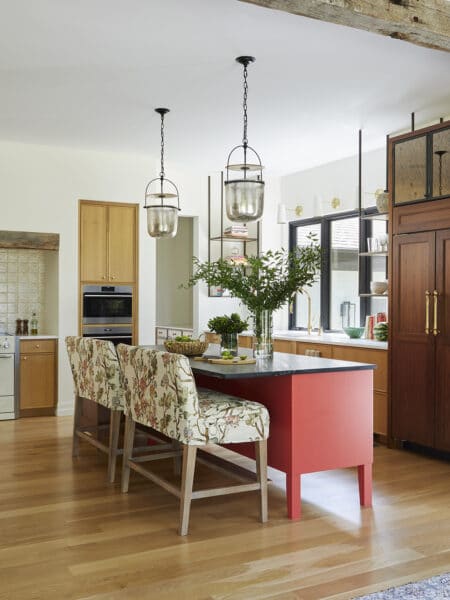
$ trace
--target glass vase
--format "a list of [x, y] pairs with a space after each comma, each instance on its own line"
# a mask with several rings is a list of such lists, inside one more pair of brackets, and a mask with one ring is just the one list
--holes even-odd
[[237, 356], [238, 348], [238, 337], [237, 333], [227, 333], [225, 334], [221, 334], [221, 351], [230, 351], [233, 356]]
[[253, 353], [255, 358], [271, 358], [273, 355], [273, 313], [269, 310], [262, 310], [256, 312], [254, 315], [254, 326]]

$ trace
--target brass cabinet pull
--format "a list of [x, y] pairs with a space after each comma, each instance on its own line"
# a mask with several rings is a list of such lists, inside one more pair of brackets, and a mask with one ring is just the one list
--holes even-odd
[[431, 292], [427, 290], [425, 292], [425, 334], [429, 335], [430, 331], [430, 300]]
[[434, 306], [434, 313], [433, 332], [433, 336], [437, 336], [440, 332], [438, 328], [438, 298], [439, 294], [437, 290], [433, 290]]

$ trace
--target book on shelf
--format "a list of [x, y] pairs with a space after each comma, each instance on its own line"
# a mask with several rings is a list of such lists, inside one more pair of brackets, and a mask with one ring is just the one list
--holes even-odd
[[243, 225], [233, 225], [226, 228], [225, 227], [224, 234], [226, 236], [232, 236], [241, 237], [248, 236], [248, 230], [247, 226]]
[[371, 340], [375, 339], [374, 332], [374, 326], [378, 323], [387, 321], [387, 314], [384, 312], [379, 312], [374, 315], [370, 315], [366, 316], [365, 329], [364, 333], [364, 337]]

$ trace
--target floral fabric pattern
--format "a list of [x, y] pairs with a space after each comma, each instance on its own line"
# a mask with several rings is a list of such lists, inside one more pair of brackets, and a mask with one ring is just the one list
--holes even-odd
[[153, 428], [173, 439], [185, 444], [198, 445], [248, 442], [266, 439], [269, 434], [269, 415], [267, 409], [261, 404], [214, 391], [200, 388], [197, 392], [193, 375], [187, 357], [182, 355], [129, 346], [120, 344], [117, 348], [120, 363], [125, 395], [125, 413], [132, 417], [134, 421]]
[[124, 395], [120, 380], [119, 364], [114, 345], [110, 341], [70, 336], [65, 339], [70, 364], [73, 376], [75, 392], [78, 396], [92, 400], [112, 410], [123, 410], [124, 402]]

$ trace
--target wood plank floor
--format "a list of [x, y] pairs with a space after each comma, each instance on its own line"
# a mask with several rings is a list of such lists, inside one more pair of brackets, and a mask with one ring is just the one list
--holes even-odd
[[[287, 521], [282, 475], [272, 470], [269, 488], [269, 523], [259, 524], [256, 492], [193, 502], [189, 537], [177, 536], [178, 500], [132, 472], [129, 495], [120, 494], [119, 484], [109, 485], [106, 481], [106, 458], [82, 442], [79, 460], [71, 461], [71, 417], [45, 417], [0, 423], [0, 600], [142, 600], [259, 599], [296, 600], [345, 599], [450, 570], [450, 463], [384, 447], [375, 448], [374, 509], [359, 508], [356, 473], [351, 469], [304, 476], [302, 480], [303, 519], [298, 522]], [[196, 482], [203, 486], [225, 481], [220, 474], [200, 465]], [[161, 467], [168, 473], [173, 469], [169, 461]]]

